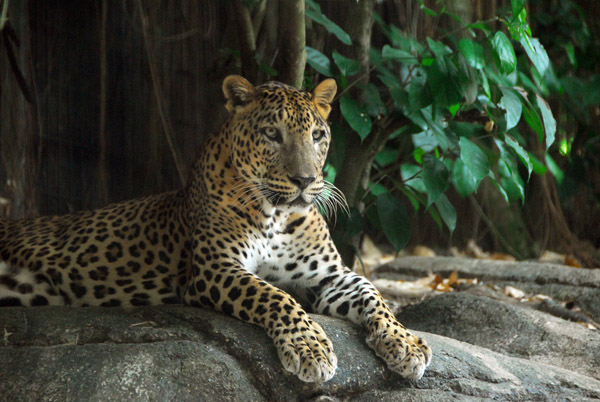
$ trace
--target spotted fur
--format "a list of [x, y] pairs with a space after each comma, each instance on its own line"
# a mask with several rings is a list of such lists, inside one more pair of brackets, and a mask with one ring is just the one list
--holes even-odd
[[310, 94], [273, 81], [255, 88], [242, 77], [230, 76], [223, 83], [229, 117], [218, 133], [206, 141], [194, 166], [188, 185], [179, 191], [114, 204], [94, 211], [20, 221], [0, 220], [0, 306], [70, 305], [75, 306], [131, 306], [178, 303], [211, 308], [263, 327], [273, 340], [285, 369], [307, 382], [321, 382], [330, 379], [336, 370], [337, 360], [330, 341], [322, 329], [284, 289], [292, 289], [299, 299], [314, 312], [345, 318], [366, 328], [368, 345], [395, 371], [408, 378], [420, 379], [431, 358], [431, 351], [424, 341], [408, 332], [395, 318], [378, 292], [368, 280], [344, 267], [318, 206], [328, 208], [341, 196], [323, 178], [322, 171], [331, 135], [326, 121], [336, 89], [335, 80], [325, 80]]

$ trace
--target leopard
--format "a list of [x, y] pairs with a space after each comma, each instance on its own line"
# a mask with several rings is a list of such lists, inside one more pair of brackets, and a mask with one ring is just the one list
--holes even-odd
[[413, 334], [399, 322], [373, 284], [344, 264], [333, 241], [323, 212], [344, 203], [342, 192], [324, 178], [323, 170], [332, 135], [327, 122], [337, 90], [335, 79], [325, 79], [308, 92], [273, 80], [256, 87], [243, 77], [230, 74], [222, 83], [227, 117], [221, 128], [202, 142], [185, 186], [178, 190], [115, 203], [96, 210], [18, 220], [0, 219], [0, 306], [45, 306], [49, 305], [130, 307], [163, 304], [182, 304], [216, 310], [264, 329], [273, 342], [283, 368], [303, 382], [321, 383], [333, 377], [337, 367], [337, 358], [331, 340], [310, 314], [322, 314], [345, 319], [363, 328], [367, 343], [392, 371], [409, 380], [419, 380], [432, 359], [432, 351], [425, 340]]

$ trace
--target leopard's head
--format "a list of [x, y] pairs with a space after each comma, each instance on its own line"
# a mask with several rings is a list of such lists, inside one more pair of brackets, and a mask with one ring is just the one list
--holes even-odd
[[329, 78], [316, 86], [312, 92], [305, 92], [278, 82], [271, 82], [255, 87], [245, 79], [239, 76], [228, 76], [223, 83], [223, 91], [227, 100], [226, 107], [232, 116], [228, 122], [232, 144], [232, 164], [244, 182], [242, 194], [260, 197], [270, 206], [281, 209], [293, 207], [305, 208], [314, 203], [327, 207], [326, 198], [321, 196], [325, 189], [333, 189], [332, 185], [324, 181], [322, 169], [325, 162], [331, 137], [330, 129], [326, 121], [337, 89], [335, 81]]

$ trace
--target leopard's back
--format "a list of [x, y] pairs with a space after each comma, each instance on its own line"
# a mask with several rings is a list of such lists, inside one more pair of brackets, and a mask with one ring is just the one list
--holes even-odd
[[43, 217], [27, 220], [0, 220], [0, 305], [30, 305], [63, 304], [77, 306], [93, 306], [142, 305], [178, 302], [176, 283], [180, 267], [182, 276], [189, 261], [190, 251], [186, 221], [181, 218], [182, 197], [181, 192], [157, 195], [113, 204], [100, 209], [59, 216]]

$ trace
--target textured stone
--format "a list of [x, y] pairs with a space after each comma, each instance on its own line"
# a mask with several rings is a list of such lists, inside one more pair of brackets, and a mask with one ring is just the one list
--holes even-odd
[[[365, 344], [363, 330], [346, 322], [328, 317], [314, 316], [332, 339], [339, 361], [339, 367], [333, 379], [323, 384], [305, 384], [283, 370], [271, 341], [260, 328], [208, 310], [182, 306], [158, 306], [131, 309], [50, 307], [28, 308], [17, 307], [0, 309], [0, 330], [3, 334], [0, 351], [0, 401], [50, 401], [81, 400], [104, 401], [122, 400], [161, 401], [270, 401], [319, 400], [416, 401], [497, 399], [502, 400], [551, 400], [558, 396], [565, 400], [582, 400], [600, 398], [600, 381], [589, 376], [539, 362], [510, 356], [434, 334], [417, 332], [427, 339], [434, 351], [434, 360], [423, 378], [417, 382], [406, 381], [388, 370]], [[439, 317], [434, 298], [411, 308], [410, 314], [422, 317], [422, 325], [426, 326]], [[466, 301], [453, 298], [444, 302], [451, 309]], [[442, 327], [463, 325], [458, 319], [438, 323]], [[498, 309], [496, 305], [481, 303], [481, 309]], [[481, 326], [470, 327], [473, 332], [481, 331]], [[490, 312], [480, 311], [486, 317]]]

